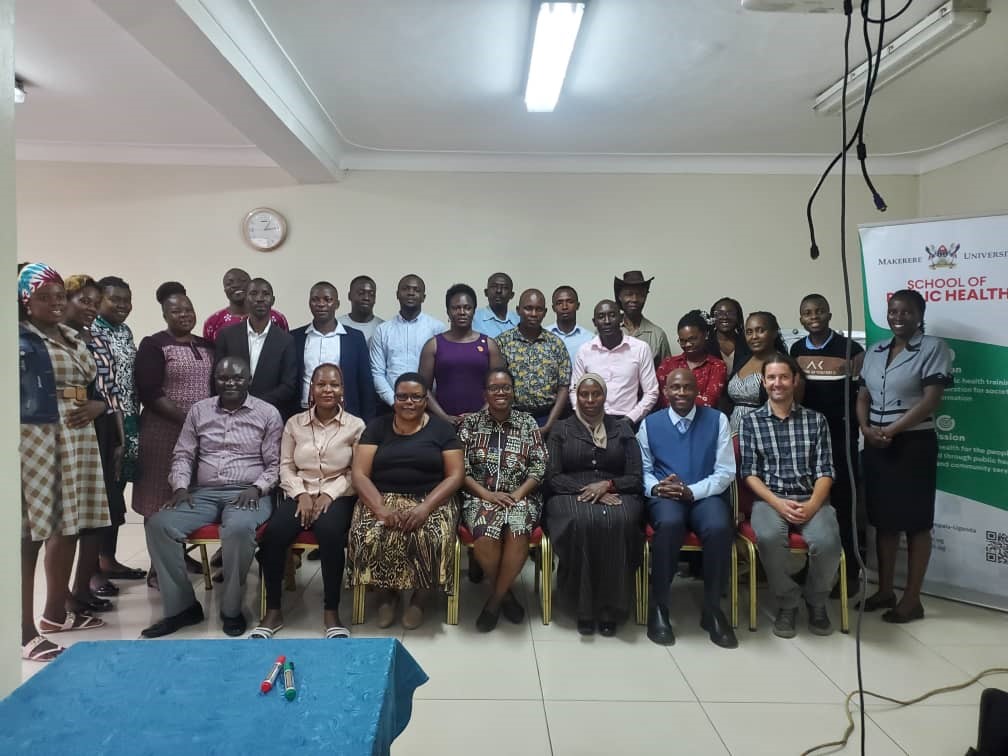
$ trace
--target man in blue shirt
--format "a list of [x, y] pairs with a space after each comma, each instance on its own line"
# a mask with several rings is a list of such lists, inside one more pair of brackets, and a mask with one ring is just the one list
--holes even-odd
[[594, 331], [577, 325], [576, 318], [580, 305], [578, 293], [572, 286], [563, 285], [556, 288], [552, 295], [552, 308], [557, 317], [554, 325], [548, 327], [547, 330], [560, 338], [564, 343], [570, 356], [571, 363], [573, 364], [579, 348], [592, 339], [595, 335]]
[[704, 549], [704, 603], [700, 623], [715, 644], [724, 648], [736, 648], [739, 642], [720, 606], [721, 597], [727, 585], [728, 569], [735, 528], [726, 493], [735, 475], [735, 463], [728, 421], [724, 414], [714, 409], [695, 405], [698, 390], [695, 377], [689, 369], [675, 369], [668, 376], [663, 390], [670, 406], [645, 417], [637, 436], [642, 453], [644, 488], [653, 530], [652, 587], [647, 630], [648, 638], [659, 645], [673, 645], [675, 639], [668, 617], [669, 586], [676, 569], [679, 552], [689, 531], [696, 533]]
[[509, 302], [514, 298], [514, 288], [512, 278], [506, 273], [498, 272], [491, 275], [488, 279], [484, 293], [487, 298], [488, 306], [476, 310], [473, 317], [472, 329], [489, 337], [495, 338], [505, 331], [517, 327], [519, 323], [519, 318], [516, 310], [509, 310]]
[[445, 331], [446, 327], [443, 323], [421, 312], [422, 305], [426, 298], [425, 283], [418, 275], [410, 274], [400, 280], [397, 287], [397, 297], [401, 309], [393, 318], [382, 323], [376, 330], [369, 347], [371, 371], [375, 389], [383, 403], [390, 409], [394, 403], [394, 385], [397, 378], [406, 372], [414, 372], [418, 369], [420, 353], [427, 340]]

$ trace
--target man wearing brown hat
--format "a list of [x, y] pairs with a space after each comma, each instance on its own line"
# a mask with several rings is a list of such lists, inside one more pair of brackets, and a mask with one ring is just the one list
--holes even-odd
[[642, 271], [637, 270], [624, 273], [623, 277], [614, 277], [614, 295], [623, 313], [622, 330], [627, 334], [648, 343], [654, 357], [655, 366], [671, 354], [670, 345], [666, 334], [663, 329], [643, 316], [643, 311], [653, 277], [645, 279]]

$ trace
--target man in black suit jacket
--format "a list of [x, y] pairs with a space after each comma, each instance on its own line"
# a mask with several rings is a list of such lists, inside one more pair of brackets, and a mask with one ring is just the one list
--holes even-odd
[[294, 412], [301, 411], [307, 407], [308, 386], [312, 372], [319, 364], [330, 362], [339, 365], [343, 373], [344, 389], [344, 409], [368, 422], [376, 415], [376, 400], [366, 339], [360, 331], [345, 327], [336, 320], [336, 312], [339, 306], [338, 292], [331, 283], [323, 281], [312, 286], [309, 295], [309, 308], [313, 317], [312, 323], [293, 330], [291, 334], [294, 341], [298, 374], [298, 388]]
[[219, 331], [215, 342], [216, 360], [231, 356], [240, 357], [251, 365], [252, 377], [249, 389], [250, 394], [275, 406], [286, 419], [298, 395], [298, 374], [297, 353], [292, 336], [273, 324], [270, 315], [275, 299], [271, 284], [263, 278], [253, 278], [248, 285], [245, 302], [249, 314], [245, 321], [225, 328]]

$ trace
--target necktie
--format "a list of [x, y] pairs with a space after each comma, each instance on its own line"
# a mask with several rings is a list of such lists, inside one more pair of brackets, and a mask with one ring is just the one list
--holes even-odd
[[685, 434], [689, 427], [690, 422], [687, 418], [682, 418], [677, 422], [677, 427], [680, 433]]

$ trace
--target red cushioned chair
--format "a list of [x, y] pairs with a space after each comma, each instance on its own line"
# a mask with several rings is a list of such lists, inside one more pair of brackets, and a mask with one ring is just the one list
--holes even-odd
[[[647, 621], [651, 560], [651, 545], [655, 532], [650, 523], [646, 525], [642, 562], [635, 574], [635, 593], [636, 597], [635, 618], [638, 625], [645, 625]], [[729, 587], [731, 618], [733, 626], [738, 625], [738, 577], [737, 554], [733, 546], [730, 556], [730, 572]], [[680, 551], [703, 552], [702, 544], [696, 533], [688, 531]], [[738, 522], [738, 502], [737, 487], [734, 480], [729, 490], [734, 520]]]
[[[737, 483], [737, 501], [738, 511], [741, 517], [738, 543], [748, 552], [749, 578], [749, 629], [754, 632], [757, 627], [757, 605], [756, 572], [758, 545], [756, 535], [750, 521], [755, 496], [739, 473]], [[839, 568], [839, 578], [841, 609], [841, 631], [845, 633], [849, 632], [848, 602], [846, 572], [846, 558], [842, 550]], [[790, 531], [788, 548], [793, 553], [808, 555], [808, 545], [799, 532]], [[739, 436], [734, 434], [733, 443], [737, 466], [741, 462]]]
[[[530, 535], [529, 545], [530, 555], [535, 565], [535, 581], [534, 588], [539, 597], [543, 625], [547, 625], [551, 622], [552, 604], [552, 565], [553, 555], [549, 537], [538, 524]], [[473, 560], [472, 547], [475, 540], [472, 534], [461, 522], [458, 527], [458, 534], [460, 542], [469, 550], [468, 559]], [[451, 624], [457, 624], [458, 592], [455, 593], [455, 621]], [[457, 560], [456, 565], [456, 583], [459, 578], [459, 568]]]
[[[193, 548], [199, 547], [203, 571], [205, 591], [212, 590], [213, 584], [207, 548], [208, 545], [220, 545], [220, 523], [213, 523], [201, 527], [190, 533], [184, 542], [186, 553], [190, 552]], [[268, 523], [263, 523], [256, 529], [256, 539], [260, 539], [265, 530]]]

